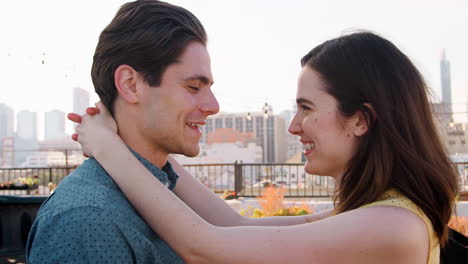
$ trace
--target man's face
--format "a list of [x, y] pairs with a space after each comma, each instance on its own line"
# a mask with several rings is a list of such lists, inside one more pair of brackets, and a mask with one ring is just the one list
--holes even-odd
[[152, 87], [140, 76], [136, 84], [142, 86], [140, 110], [139, 130], [148, 147], [163, 154], [177, 153], [192, 157], [199, 153], [199, 142], [201, 135], [201, 127], [205, 122], [208, 116], [215, 114], [219, 111], [219, 105], [211, 90], [211, 86], [213, 82], [209, 55], [205, 46], [197, 42], [192, 42], [186, 48], [176, 63], [168, 66], [162, 77], [160, 86]]

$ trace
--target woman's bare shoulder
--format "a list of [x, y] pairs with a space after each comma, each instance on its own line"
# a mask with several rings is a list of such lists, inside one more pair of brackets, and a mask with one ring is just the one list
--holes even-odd
[[[393, 206], [378, 206], [361, 208], [335, 216], [334, 221], [342, 223], [348, 229], [343, 231], [343, 238], [350, 242], [355, 242], [350, 246], [354, 246], [362, 250], [366, 248], [373, 249], [384, 258], [398, 260], [398, 263], [426, 263], [429, 246], [429, 234], [425, 223], [419, 216], [404, 208]], [[349, 229], [355, 229], [350, 232]]]
[[316, 249], [314, 258], [318, 259], [322, 263], [329, 263], [330, 255], [335, 252], [334, 261], [344, 261], [348, 263], [427, 263], [429, 240], [426, 225], [420, 217], [410, 211], [403, 208], [390, 206], [376, 206], [372, 207], [362, 208], [343, 213], [312, 223], [295, 227], [309, 234], [313, 237], [310, 241], [312, 247]]

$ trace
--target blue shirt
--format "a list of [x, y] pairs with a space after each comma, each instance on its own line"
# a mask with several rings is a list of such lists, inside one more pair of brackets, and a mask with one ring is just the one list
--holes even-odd
[[[87, 160], [62, 181], [56, 190], [43, 204], [31, 229], [26, 248], [27, 263], [159, 263], [184, 263], [179, 256], [155, 233], [150, 228], [138, 214], [112, 179], [99, 164], [96, 160], [91, 158]], [[134, 152], [133, 153], [151, 173], [172, 190], [174, 189], [178, 177], [169, 162], [161, 170]]]

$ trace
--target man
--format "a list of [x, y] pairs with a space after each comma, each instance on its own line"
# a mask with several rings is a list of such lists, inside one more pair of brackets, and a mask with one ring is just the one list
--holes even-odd
[[[152, 0], [140, 0], [123, 5], [109, 25], [102, 32], [95, 52], [92, 70], [92, 77], [95, 89], [104, 105], [111, 111], [119, 127], [119, 135], [143, 165], [172, 191], [175, 187], [178, 176], [167, 161], [169, 153], [174, 153], [195, 156], [199, 153], [200, 126], [204, 124], [207, 117], [219, 112], [219, 106], [211, 90], [212, 80], [210, 60], [206, 47], [207, 38], [203, 27], [198, 19], [188, 11], [180, 7], [166, 3]], [[165, 242], [147, 226], [104, 170], [94, 159], [88, 159], [64, 180], [42, 207], [31, 230], [27, 246], [27, 263], [179, 263], [183, 262]]]

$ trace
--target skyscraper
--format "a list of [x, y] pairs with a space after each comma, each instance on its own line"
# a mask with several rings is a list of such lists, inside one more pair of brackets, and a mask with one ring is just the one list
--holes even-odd
[[0, 104], [0, 140], [5, 137], [12, 137], [14, 128], [13, 129], [14, 115], [13, 110], [8, 105], [1, 103]]
[[84, 89], [77, 87], [73, 89], [73, 112], [79, 114], [83, 114], [88, 106], [90, 106], [90, 95], [88, 91]]
[[51, 110], [53, 111], [46, 112], [45, 114], [44, 125], [45, 123], [44, 130], [44, 136], [45, 140], [61, 138], [65, 135], [65, 113], [61, 111], [57, 110]]
[[26, 110], [25, 110], [18, 112], [17, 119], [17, 136], [22, 139], [28, 139], [37, 140], [37, 113]]
[[[201, 139], [201, 143], [207, 143], [207, 134], [214, 132], [217, 128], [232, 128], [240, 132], [254, 133], [257, 145], [263, 149], [263, 162], [284, 162], [286, 159], [286, 146], [285, 135], [286, 131], [284, 119], [278, 115], [266, 114], [263, 112], [258, 112], [254, 113], [223, 113], [208, 117], [206, 121], [206, 126], [202, 127], [203, 131], [203, 135]], [[271, 113], [271, 109], [267, 110]]]
[[452, 111], [451, 88], [450, 63], [447, 59], [445, 50], [443, 50], [440, 62], [441, 79], [442, 99], [441, 103], [442, 103], [445, 109], [444, 110], [448, 113], [446, 117], [443, 117], [443, 119], [448, 119], [449, 121], [452, 117], [451, 113]]

